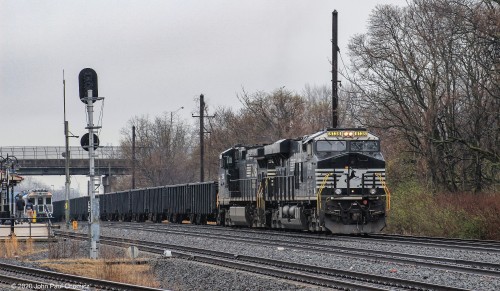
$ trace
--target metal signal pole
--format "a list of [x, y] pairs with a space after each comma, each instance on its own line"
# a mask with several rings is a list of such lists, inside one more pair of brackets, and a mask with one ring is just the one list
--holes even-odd
[[88, 117], [88, 123], [86, 129], [88, 129], [88, 141], [85, 135], [82, 137], [81, 142], [83, 148], [89, 151], [89, 177], [88, 190], [90, 197], [90, 203], [89, 207], [90, 213], [89, 217], [90, 257], [92, 259], [97, 259], [98, 255], [98, 248], [100, 235], [99, 212], [99, 199], [95, 198], [98, 193], [98, 183], [96, 183], [95, 170], [95, 156], [94, 151], [97, 147], [99, 143], [97, 135], [95, 135], [94, 130], [101, 127], [93, 125], [93, 103], [98, 100], [103, 100], [105, 97], [94, 97], [93, 94], [98, 95], [97, 84], [97, 74], [93, 69], [87, 68], [81, 71], [79, 75], [80, 95], [80, 100], [86, 104], [86, 106]]
[[91, 240], [90, 257], [93, 259], [97, 259], [98, 255], [98, 245], [100, 233], [99, 214], [99, 202], [96, 198], [97, 191], [96, 187], [95, 174], [95, 166], [94, 143], [94, 130], [95, 128], [93, 122], [93, 95], [92, 90], [88, 90], [87, 103], [88, 124], [89, 142], [88, 150], [89, 154], [89, 184], [90, 204], [91, 208], [90, 221], [90, 234]]

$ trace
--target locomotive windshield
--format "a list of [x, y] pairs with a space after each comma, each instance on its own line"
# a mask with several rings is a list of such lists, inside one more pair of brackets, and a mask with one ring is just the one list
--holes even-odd
[[346, 149], [346, 142], [344, 141], [337, 141], [321, 140], [316, 142], [316, 151], [319, 152], [336, 152], [345, 151]]
[[315, 145], [316, 153], [320, 158], [325, 158], [329, 157], [333, 155], [337, 155], [346, 152], [361, 152], [372, 155], [377, 154], [380, 150], [380, 146], [379, 141], [375, 140], [352, 140], [348, 141], [334, 140], [318, 140]]
[[379, 151], [379, 142], [377, 141], [351, 141], [350, 144], [350, 151], [353, 152], [375, 152]]

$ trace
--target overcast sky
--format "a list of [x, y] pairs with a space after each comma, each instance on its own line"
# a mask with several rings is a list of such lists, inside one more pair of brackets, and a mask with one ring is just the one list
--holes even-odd
[[[343, 58], [347, 62], [347, 42], [353, 35], [366, 32], [368, 17], [373, 8], [379, 4], [406, 5], [406, 0], [352, 0], [348, 1], [304, 0], [194, 0], [130, 1], [126, 0], [44, 1], [0, 0], [0, 90], [2, 130], [0, 146], [64, 146], [63, 113], [63, 70], [65, 70], [67, 115], [71, 130], [76, 136], [85, 133], [86, 119], [85, 107], [78, 97], [78, 74], [84, 68], [91, 67], [98, 73], [99, 95], [105, 97], [100, 137], [101, 145], [119, 145], [121, 130], [133, 116], [147, 114], [152, 117], [183, 107], [177, 114], [187, 122], [196, 122], [190, 115], [199, 109], [195, 98], [202, 92], [210, 109], [223, 105], [240, 108], [236, 96], [244, 88], [247, 92], [270, 91], [283, 86], [299, 94], [306, 84], [317, 85], [331, 85], [331, 13], [336, 9], [339, 13], [339, 45]], [[101, 109], [98, 101], [95, 116], [96, 121]], [[71, 145], [79, 145], [79, 139], [71, 139]]]

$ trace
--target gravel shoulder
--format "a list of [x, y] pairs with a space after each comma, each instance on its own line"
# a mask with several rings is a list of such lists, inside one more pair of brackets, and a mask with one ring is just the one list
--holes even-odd
[[[362, 272], [385, 276], [438, 284], [445, 286], [474, 290], [500, 290], [500, 277], [484, 276], [439, 270], [410, 264], [389, 263], [370, 259], [350, 258], [343, 256], [287, 248], [280, 248], [264, 244], [252, 244], [227, 240], [222, 236], [218, 238], [203, 238], [180, 234], [165, 234], [142, 230], [127, 229], [116, 226], [111, 227], [101, 224], [101, 235], [145, 240], [184, 246], [199, 247], [241, 255], [256, 256], [316, 266]], [[148, 259], [154, 276], [162, 288], [170, 290], [324, 290], [331, 290], [286, 280], [282, 280], [262, 275], [249, 273], [177, 258], [165, 258], [142, 252], [139, 258]], [[387, 248], [394, 252], [425, 254], [429, 256], [435, 256], [490, 261], [498, 263], [498, 254], [489, 254], [480, 252], [454, 251], [449, 252], [445, 249], [413, 246], [409, 247], [395, 244], [357, 241], [352, 242], [332, 239], [322, 242], [332, 247], [343, 246], [365, 250], [383, 250]], [[74, 257], [88, 258], [89, 254], [88, 242], [59, 239], [57, 243], [37, 243], [37, 249], [43, 250], [30, 255], [28, 259], [20, 257], [16, 264], [39, 266], [49, 257], [69, 258]], [[126, 258], [125, 249], [101, 245], [100, 250], [101, 257], [108, 259]], [[77, 232], [88, 233], [87, 226], [83, 223]], [[264, 233], [262, 236], [273, 237]]]

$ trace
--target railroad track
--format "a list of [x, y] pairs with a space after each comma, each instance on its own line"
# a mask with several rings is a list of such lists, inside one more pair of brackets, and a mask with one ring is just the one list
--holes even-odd
[[122, 290], [153, 291], [164, 290], [155, 288], [141, 286], [123, 283], [96, 279], [61, 273], [37, 268], [20, 266], [7, 263], [0, 263], [0, 282], [13, 288], [31, 290], [48, 290], [52, 289], [63, 290], [87, 290], [92, 287], [95, 290]]
[[[133, 245], [144, 251], [159, 254], [163, 254], [165, 250], [170, 250], [174, 256], [182, 258], [244, 271], [272, 276], [320, 286], [335, 288], [343, 290], [392, 290], [396, 288], [420, 290], [466, 290], [429, 283], [395, 278], [332, 268], [319, 267], [304, 264], [300, 264], [265, 258], [235, 254], [191, 247], [139, 240], [102, 236], [100, 236], [100, 243], [110, 245], [125, 247]], [[88, 236], [84, 234], [70, 233], [57, 231], [55, 235], [73, 239], [88, 240]]]
[[[500, 253], [500, 241], [485, 241], [477, 240], [455, 239], [424, 237], [407, 236], [399, 235], [371, 234], [366, 236], [354, 235], [338, 235], [323, 233], [309, 233], [305, 234], [302, 232], [291, 230], [261, 229], [232, 228], [208, 225], [203, 226], [186, 224], [169, 224], [169, 227], [190, 228], [205, 230], [209, 229], [212, 231], [216, 230], [222, 232], [260, 234], [278, 235], [283, 237], [300, 238], [304, 238], [310, 240], [323, 240], [346, 241], [373, 241], [389, 243], [394, 243], [406, 245], [414, 245], [450, 249], [496, 253]], [[108, 222], [112, 224], [121, 225], [125, 223]], [[127, 223], [132, 226], [135, 223]]]
[[75, 288], [72, 288], [64, 282], [53, 282], [49, 283], [45, 281], [43, 282], [33, 278], [29, 279], [20, 277], [16, 272], [10, 272], [2, 269], [0, 275], [0, 284], [5, 285], [5, 287], [9, 287], [13, 289], [26, 289], [30, 290], [35, 289], [40, 289], [38, 290], [44, 289], [41, 287], [48, 287], [48, 288], [58, 286], [60, 290], [80, 290]]
[[439, 247], [446, 248], [489, 252], [496, 253], [500, 253], [500, 242], [496, 241], [482, 241], [478, 240], [456, 239], [441, 238], [425, 237], [407, 236], [399, 235], [377, 234], [373, 234], [369, 236], [360, 239], [368, 239], [400, 243], [416, 245], [422, 245], [435, 247]]
[[[471, 261], [447, 258], [443, 257], [432, 257], [413, 254], [398, 253], [376, 250], [370, 250], [364, 251], [357, 248], [344, 247], [340, 246], [328, 246], [323, 244], [319, 244], [308, 242], [301, 242], [291, 243], [279, 237], [270, 239], [242, 236], [232, 232], [231, 236], [224, 236], [224, 240], [227, 240], [258, 245], [264, 243], [268, 246], [280, 247], [284, 247], [311, 252], [316, 252], [324, 254], [328, 254], [372, 260], [414, 265], [443, 270], [498, 277], [500, 278], [500, 264], [477, 261]], [[160, 233], [186, 235], [203, 238], [220, 239], [221, 235], [210, 233], [205, 233], [195, 232], [183, 229], [173, 230], [164, 228], [157, 225], [144, 226], [144, 224], [138, 225], [123, 225], [121, 224], [117, 227]]]

